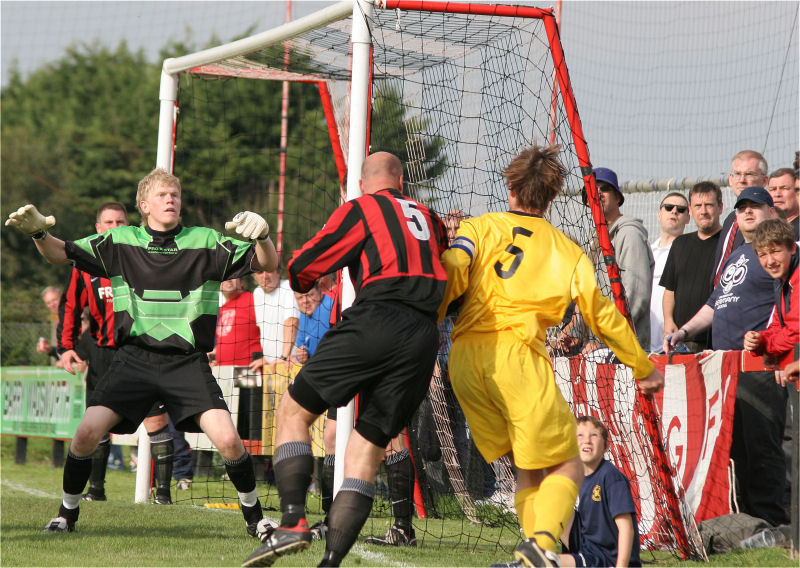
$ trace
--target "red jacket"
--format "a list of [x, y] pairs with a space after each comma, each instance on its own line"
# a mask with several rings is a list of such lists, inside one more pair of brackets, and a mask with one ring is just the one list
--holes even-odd
[[799, 321], [800, 317], [800, 287], [799, 283], [800, 273], [798, 269], [798, 255], [800, 251], [796, 251], [790, 270], [790, 274], [785, 283], [780, 283], [776, 291], [775, 303], [768, 328], [760, 332], [764, 341], [756, 353], [760, 355], [767, 354], [780, 357], [784, 356], [791, 352], [800, 341]]

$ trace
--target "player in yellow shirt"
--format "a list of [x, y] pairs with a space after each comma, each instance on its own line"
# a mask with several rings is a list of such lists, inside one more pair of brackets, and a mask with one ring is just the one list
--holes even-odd
[[449, 366], [452, 385], [466, 417], [475, 443], [488, 463], [508, 453], [517, 468], [517, 491], [514, 502], [526, 540], [515, 550], [514, 557], [524, 566], [557, 566], [556, 541], [569, 518], [584, 475], [576, 444], [576, 421], [555, 382], [551, 363], [545, 347], [545, 329], [560, 322], [570, 302], [576, 302], [589, 327], [625, 364], [631, 367], [641, 389], [648, 394], [661, 389], [664, 379], [641, 348], [625, 318], [599, 290], [591, 262], [579, 247], [542, 217], [561, 189], [567, 171], [557, 160], [559, 146], [541, 148], [534, 146], [519, 154], [504, 171], [509, 191], [509, 212], [489, 213], [462, 221], [453, 244], [441, 257], [448, 274], [447, 290], [439, 314], [442, 319], [450, 303], [464, 296], [454, 331]]

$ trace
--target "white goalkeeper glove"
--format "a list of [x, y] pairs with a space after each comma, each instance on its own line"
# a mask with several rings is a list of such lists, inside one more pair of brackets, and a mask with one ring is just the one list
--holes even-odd
[[269, 233], [269, 227], [265, 219], [256, 213], [248, 211], [244, 211], [236, 214], [231, 221], [225, 223], [225, 230], [234, 231], [246, 239], [255, 240], [265, 240]]
[[55, 225], [56, 221], [54, 216], [43, 216], [33, 204], [27, 204], [20, 208], [16, 211], [11, 213], [5, 223], [5, 226], [9, 226], [15, 228], [27, 236], [40, 239], [44, 237], [48, 229]]

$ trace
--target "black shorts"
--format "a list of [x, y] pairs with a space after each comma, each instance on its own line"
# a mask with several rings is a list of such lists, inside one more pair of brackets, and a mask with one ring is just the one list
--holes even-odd
[[[87, 391], [86, 395], [87, 407], [89, 406], [89, 402], [92, 398], [95, 389], [110, 366], [116, 353], [116, 349], [107, 347], [100, 347], [93, 342], [85, 347], [88, 359], [88, 367], [86, 377]], [[158, 400], [153, 405], [147, 415], [147, 417], [159, 416], [166, 412], [165, 405]]]
[[87, 391], [87, 402], [91, 397], [91, 395], [110, 366], [116, 353], [116, 349], [98, 346], [93, 342], [85, 347], [88, 358], [88, 368], [86, 377]]
[[355, 429], [373, 444], [383, 447], [405, 427], [427, 392], [439, 343], [437, 326], [430, 318], [409, 307], [389, 302], [368, 302], [355, 305], [343, 312], [341, 321], [324, 335], [315, 353], [303, 367], [289, 388], [292, 398], [308, 411], [318, 415], [333, 406], [343, 406], [359, 393], [358, 413]]
[[110, 430], [113, 434], [133, 433], [145, 416], [151, 416], [154, 405], [163, 402], [177, 429], [188, 432], [198, 432], [202, 431], [193, 417], [209, 409], [228, 409], [219, 386], [212, 373], [205, 353], [179, 354], [155, 352], [130, 345], [118, 349], [110, 367], [93, 392], [87, 406], [101, 405], [110, 408], [122, 416], [123, 420]]

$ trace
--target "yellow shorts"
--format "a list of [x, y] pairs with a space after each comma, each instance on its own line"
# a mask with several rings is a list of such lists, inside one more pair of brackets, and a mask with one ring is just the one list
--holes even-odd
[[510, 452], [517, 467], [525, 469], [540, 469], [554, 466], [577, 456], [576, 421], [567, 403], [556, 385], [550, 360], [538, 354], [511, 332], [475, 333], [461, 335], [453, 343], [449, 357], [449, 370], [454, 391], [461, 405], [476, 445], [486, 461], [490, 462]]

